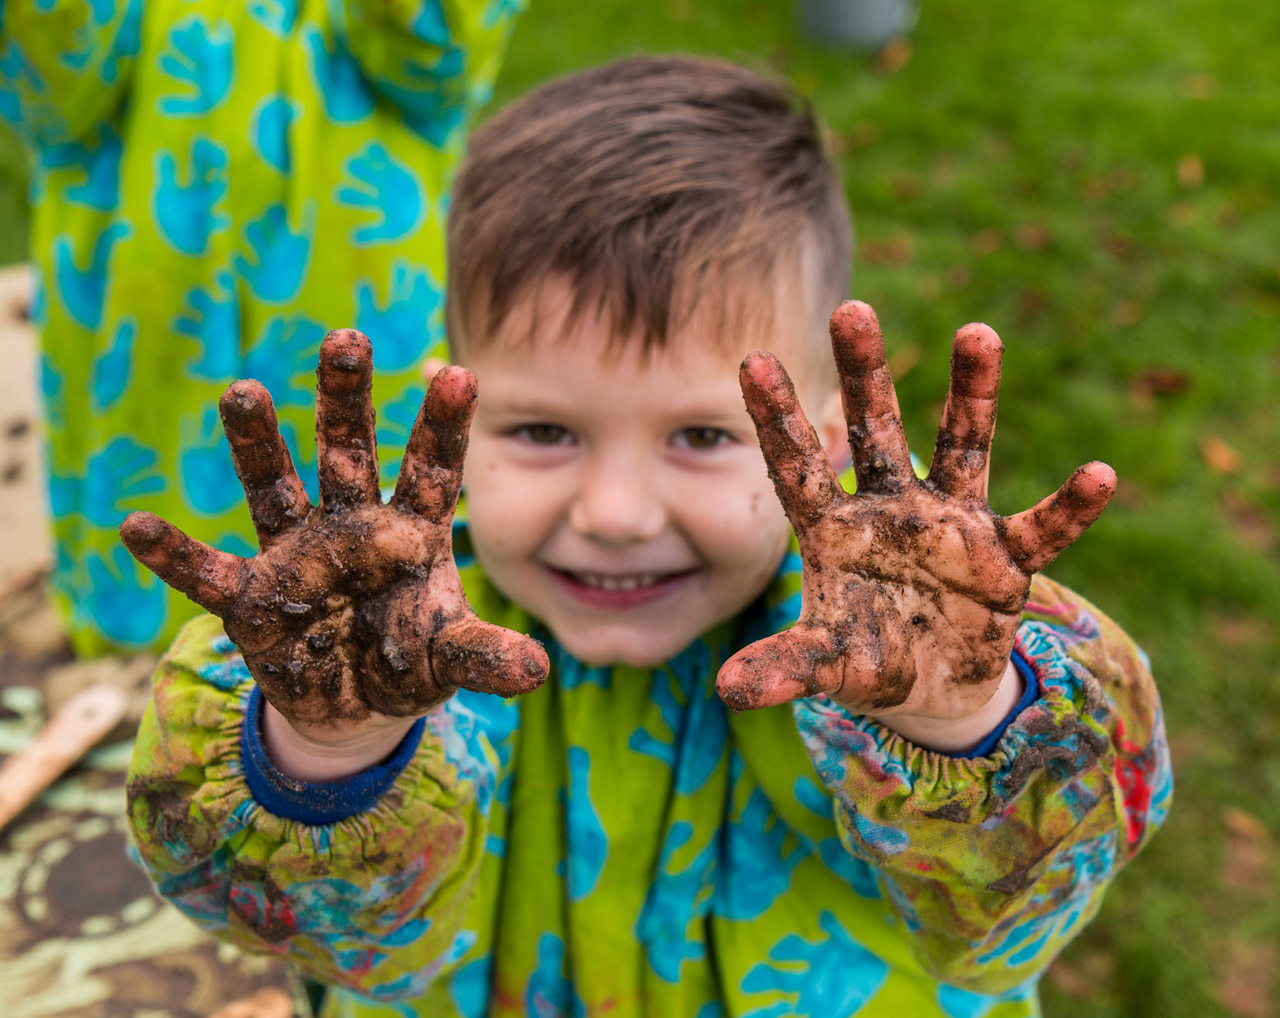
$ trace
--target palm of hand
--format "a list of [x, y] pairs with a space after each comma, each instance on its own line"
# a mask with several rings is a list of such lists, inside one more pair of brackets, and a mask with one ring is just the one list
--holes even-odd
[[1000, 341], [986, 326], [967, 326], [956, 333], [950, 389], [930, 474], [922, 481], [913, 472], [875, 314], [864, 304], [849, 301], [832, 316], [831, 328], [858, 487], [855, 495], [844, 492], [799, 404], [784, 369], [770, 354], [753, 355], [742, 366], [743, 389], [777, 493], [796, 532], [803, 562], [801, 615], [794, 628], [745, 648], [726, 663], [716, 681], [722, 697], [735, 709], [752, 709], [823, 691], [854, 713], [951, 720], [973, 715], [991, 698], [1003, 675], [1032, 573], [1046, 565], [1098, 517], [1114, 490], [1114, 472], [1099, 462], [1081, 467], [1054, 495], [1015, 517], [998, 517], [987, 505], [987, 474], [999, 380]]
[[250, 560], [227, 554], [195, 541], [152, 514], [134, 513], [120, 528], [128, 549], [165, 581], [218, 616], [268, 700], [294, 725], [332, 733], [426, 712], [462, 686], [508, 696], [531, 690], [547, 676], [547, 656], [532, 639], [479, 621], [468, 606], [451, 554], [451, 522], [459, 490], [468, 426], [476, 398], [474, 379], [463, 369], [442, 370], [432, 384], [410, 436], [396, 491], [388, 505], [380, 501], [371, 398], [372, 356], [367, 338], [351, 330], [328, 335], [320, 354], [317, 412], [321, 502], [312, 508], [290, 459], [265, 388], [253, 381], [236, 383], [224, 394], [220, 407], [235, 464], [257, 529], [261, 552]]

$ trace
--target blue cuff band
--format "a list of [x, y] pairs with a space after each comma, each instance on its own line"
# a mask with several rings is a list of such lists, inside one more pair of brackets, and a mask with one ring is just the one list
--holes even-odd
[[1018, 701], [998, 726], [983, 739], [978, 745], [967, 751], [960, 753], [941, 753], [941, 755], [957, 758], [976, 758], [988, 756], [993, 751], [1006, 730], [1015, 718], [1038, 699], [1039, 689], [1038, 681], [1029, 664], [1015, 649], [1011, 657], [1014, 666], [1023, 683], [1023, 691]]
[[264, 698], [256, 684], [251, 691], [241, 735], [241, 749], [246, 782], [255, 801], [271, 814], [314, 827], [331, 824], [371, 809], [390, 788], [418, 748], [425, 726], [425, 718], [418, 719], [385, 762], [338, 781], [313, 783], [290, 778], [279, 770], [267, 755], [261, 734], [261, 721]]

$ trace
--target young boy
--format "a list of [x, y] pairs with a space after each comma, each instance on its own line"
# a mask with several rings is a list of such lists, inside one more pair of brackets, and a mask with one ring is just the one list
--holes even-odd
[[[929, 477], [912, 472], [875, 315], [864, 304], [844, 303], [830, 320], [837, 378], [820, 327], [848, 281], [850, 234], [842, 193], [810, 119], [781, 88], [743, 69], [703, 60], [639, 58], [566, 78], [538, 90], [478, 131], [457, 184], [450, 222], [450, 334], [458, 366], [439, 371], [423, 404], [389, 505], [379, 499], [368, 340], [353, 331], [330, 333], [321, 352], [317, 403], [321, 504], [309, 505], [260, 384], [237, 382], [222, 399], [223, 420], [263, 550], [247, 560], [196, 543], [153, 515], [131, 515], [121, 533], [138, 559], [215, 614], [190, 623], [161, 667], [135, 755], [129, 809], [138, 849], [161, 891], [210, 931], [249, 949], [281, 953], [330, 987], [326, 1015], [983, 1016], [1035, 1015], [1037, 975], [1095, 912], [1112, 874], [1146, 842], [1166, 811], [1171, 781], [1156, 692], [1137, 648], [1083, 599], [1034, 574], [1093, 522], [1115, 487], [1110, 468], [1090, 463], [1039, 506], [1006, 519], [985, 505], [1001, 343], [985, 325], [957, 332], [947, 404]], [[851, 453], [858, 494], [845, 494], [830, 463]], [[467, 499], [451, 529], [466, 454]]]

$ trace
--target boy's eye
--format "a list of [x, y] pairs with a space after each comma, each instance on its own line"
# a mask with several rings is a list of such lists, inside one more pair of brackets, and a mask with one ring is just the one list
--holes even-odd
[[536, 445], [554, 445], [569, 444], [573, 438], [567, 428], [556, 424], [544, 423], [536, 423], [521, 426], [513, 430], [512, 434], [517, 437]]
[[716, 427], [692, 427], [682, 429], [676, 433], [674, 440], [676, 444], [693, 449], [709, 449], [717, 447], [732, 440], [728, 432]]

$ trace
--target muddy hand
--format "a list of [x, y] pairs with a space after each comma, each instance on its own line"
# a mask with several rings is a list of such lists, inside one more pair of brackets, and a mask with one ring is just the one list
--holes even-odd
[[257, 381], [237, 381], [220, 399], [222, 419], [259, 539], [260, 554], [246, 560], [195, 541], [152, 513], [133, 513], [121, 526], [122, 539], [135, 557], [170, 585], [221, 618], [266, 697], [296, 727], [353, 728], [373, 717], [406, 717], [424, 713], [460, 687], [507, 695], [527, 692], [542, 683], [548, 668], [547, 656], [533, 639], [478, 621], [467, 604], [451, 552], [451, 523], [459, 491], [468, 430], [476, 399], [475, 379], [463, 368], [446, 368], [433, 381], [413, 427], [393, 499], [384, 506], [380, 498], [371, 389], [372, 363], [369, 341], [354, 329], [331, 332], [322, 345], [318, 368], [317, 423], [320, 505], [312, 507], [280, 434], [268, 392]]
[[950, 385], [929, 477], [919, 480], [912, 467], [877, 319], [867, 304], [848, 301], [833, 314], [830, 326], [857, 482], [857, 494], [845, 493], [800, 406], [785, 370], [771, 354], [750, 355], [741, 368], [742, 388], [779, 498], [798, 536], [803, 562], [801, 617], [793, 629], [751, 645], [725, 663], [716, 682], [722, 698], [736, 710], [760, 708], [823, 691], [854, 713], [941, 719], [966, 719], [988, 702], [1003, 675], [1032, 574], [1047, 565], [1100, 515], [1115, 489], [1115, 472], [1098, 461], [1079, 468], [1057, 492], [1027, 511], [1006, 518], [994, 514], [987, 504], [988, 462], [995, 421], [1002, 345], [987, 325], [966, 325], [954, 335]]

